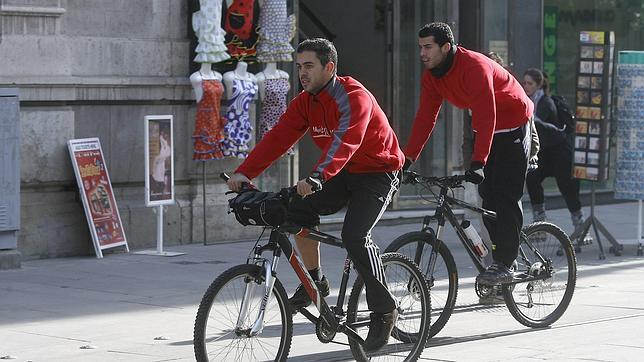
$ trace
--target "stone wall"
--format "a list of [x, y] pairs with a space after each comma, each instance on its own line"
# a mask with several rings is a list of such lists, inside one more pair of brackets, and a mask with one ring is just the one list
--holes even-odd
[[[77, 189], [66, 142], [74, 138], [98, 137], [101, 142], [130, 249], [154, 247], [156, 242], [156, 217], [152, 209], [144, 206], [144, 177], [143, 118], [149, 114], [174, 114], [176, 205], [166, 206], [164, 245], [202, 242], [202, 164], [193, 162], [191, 136], [194, 125], [194, 98], [189, 84], [191, 41], [190, 16], [186, 2], [181, 0], [2, 0], [0, 4], [0, 87], [20, 87], [22, 140], [21, 191], [21, 225], [18, 248], [25, 259], [89, 254], [93, 252], [89, 231]], [[208, 242], [247, 238], [257, 234], [257, 230], [242, 229], [225, 214], [225, 185], [215, 176], [224, 170], [233, 170], [238, 163], [237, 159], [206, 163]]]

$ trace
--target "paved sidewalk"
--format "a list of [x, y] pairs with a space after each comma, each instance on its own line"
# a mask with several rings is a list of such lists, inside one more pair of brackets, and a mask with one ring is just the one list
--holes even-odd
[[[244, 261], [252, 245], [252, 241], [206, 246], [196, 244], [166, 248], [170, 251], [186, 252], [183, 256], [163, 257], [128, 254], [111, 254], [102, 259], [87, 257], [53, 259], [22, 262], [22, 269], [0, 271], [0, 357], [19, 361], [193, 361], [192, 330], [197, 307], [203, 293], [212, 280], [223, 271]], [[460, 361], [547, 360], [637, 361], [644, 352], [644, 257], [637, 257], [635, 245], [626, 245], [622, 256], [607, 255], [607, 260], [598, 260], [597, 244], [588, 245], [578, 254], [579, 272], [576, 292], [567, 313], [549, 329], [527, 329], [514, 320], [504, 306], [480, 306], [472, 288], [476, 271], [463, 251], [457, 247], [454, 233], [447, 227], [443, 238], [451, 246], [459, 267], [460, 285], [457, 310], [443, 331], [431, 341], [420, 360]], [[295, 321], [293, 345], [289, 361], [338, 361], [353, 360], [347, 346], [335, 344], [321, 344], [315, 336], [314, 327], [298, 315]], [[597, 206], [597, 216], [617, 239], [634, 239], [637, 228], [637, 203], [630, 203]], [[322, 246], [323, 267], [337, 293], [340, 268], [345, 253], [341, 249]], [[376, 227], [374, 237], [382, 248], [400, 234], [419, 229], [416, 223]], [[290, 294], [297, 284], [296, 276], [282, 259], [280, 278]], [[569, 232], [571, 227], [567, 210], [549, 211], [550, 219]]]

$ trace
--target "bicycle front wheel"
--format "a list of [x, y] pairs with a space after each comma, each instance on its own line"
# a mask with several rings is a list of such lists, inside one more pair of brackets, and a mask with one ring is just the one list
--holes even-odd
[[[359, 361], [416, 361], [422, 352], [429, 337], [431, 305], [430, 292], [422, 273], [410, 259], [398, 253], [386, 253], [381, 256], [384, 269], [386, 283], [390, 292], [398, 303], [399, 316], [388, 344], [381, 349], [373, 353], [366, 353], [360, 344], [349, 338], [350, 347], [355, 359]], [[358, 276], [351, 291], [347, 311], [347, 325], [356, 331], [364, 340], [367, 336], [370, 317], [370, 311], [367, 304], [363, 278]]]
[[[567, 308], [573, 295], [576, 283], [576, 259], [573, 247], [567, 235], [560, 228], [553, 224], [545, 222], [536, 222], [524, 228], [521, 237], [518, 256], [516, 260], [518, 264], [515, 274], [515, 282], [503, 286], [502, 290], [506, 304], [510, 312], [517, 321], [526, 326], [535, 328], [549, 326], [560, 318]], [[525, 283], [520, 281], [526, 279]]]
[[[385, 252], [398, 252], [413, 260], [424, 274], [430, 289], [432, 309], [431, 320], [430, 338], [437, 334], [445, 325], [449, 319], [455, 307], [458, 289], [458, 276], [456, 264], [451, 253], [444, 242], [437, 240], [433, 233], [417, 231], [404, 234], [399, 237], [388, 246]], [[430, 271], [430, 260], [432, 253], [436, 255], [432, 271]]]
[[264, 319], [264, 327], [256, 336], [250, 332], [258, 318], [265, 289], [265, 282], [261, 266], [244, 264], [233, 267], [222, 274], [212, 283], [204, 295], [199, 307], [194, 329], [194, 350], [197, 361], [222, 361], [233, 360], [238, 361], [265, 360], [285, 361], [290, 349], [292, 337], [292, 315], [288, 306], [287, 294], [280, 281], [275, 279], [273, 290], [266, 304]]

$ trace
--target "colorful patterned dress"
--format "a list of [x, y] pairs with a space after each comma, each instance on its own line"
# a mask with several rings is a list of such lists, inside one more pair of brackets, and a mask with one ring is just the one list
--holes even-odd
[[221, 99], [224, 89], [222, 83], [217, 80], [202, 80], [203, 96], [197, 105], [196, 122], [193, 137], [194, 150], [193, 155], [193, 160], [203, 160], [220, 159], [224, 157], [222, 150], [222, 143], [225, 138], [224, 127], [226, 121], [220, 116], [220, 105]]
[[193, 28], [198, 38], [198, 44], [195, 50], [197, 54], [194, 61], [200, 63], [216, 63], [230, 58], [224, 41], [226, 33], [221, 27], [222, 0], [200, 0], [200, 11], [194, 13], [192, 19]]
[[292, 54], [294, 50], [290, 43], [291, 40], [295, 34], [296, 28], [295, 15], [287, 16], [287, 4], [286, 0], [264, 0], [259, 19], [259, 42], [257, 46], [257, 57], [260, 62], [269, 63], [271, 62], [292, 61]]
[[259, 15], [259, 6], [256, 0], [233, 0], [232, 4], [228, 7], [224, 6], [223, 27], [226, 33], [225, 38], [225, 43], [231, 57], [239, 61], [246, 61], [251, 62], [256, 60], [256, 47], [258, 40], [257, 28]]
[[252, 127], [250, 121], [249, 109], [251, 101], [255, 98], [258, 90], [257, 84], [253, 81], [234, 78], [232, 81], [232, 95], [229, 101], [229, 107], [225, 115], [226, 120], [225, 131], [226, 137], [223, 143], [223, 152], [225, 156], [232, 156], [246, 159], [249, 149], [248, 143], [252, 140]]
[[[262, 101], [262, 108], [259, 123], [259, 139], [263, 138], [266, 133], [277, 124], [282, 114], [286, 113], [287, 105], [286, 99], [290, 86], [289, 78], [277, 78], [273, 79], [267, 78], [265, 80], [264, 90], [265, 95]], [[286, 153], [293, 154], [293, 149], [291, 149]]]

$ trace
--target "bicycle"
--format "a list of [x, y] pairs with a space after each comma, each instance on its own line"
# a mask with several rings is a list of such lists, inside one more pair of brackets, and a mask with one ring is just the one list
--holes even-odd
[[[512, 283], [500, 285], [504, 301], [511, 314], [519, 323], [532, 328], [549, 326], [561, 317], [570, 303], [576, 285], [576, 258], [572, 244], [566, 233], [554, 224], [546, 222], [536, 222], [523, 228], [520, 237], [519, 254], [513, 266], [514, 274]], [[465, 179], [464, 175], [441, 177], [426, 177], [410, 171], [403, 182], [407, 183], [418, 184], [435, 196], [437, 204], [435, 215], [424, 217], [421, 231], [407, 233], [399, 237], [388, 246], [385, 252], [399, 252], [412, 258], [425, 274], [430, 288], [433, 308], [430, 336], [434, 336], [444, 327], [454, 310], [458, 289], [458, 273], [454, 259], [448, 247], [440, 238], [441, 232], [446, 220], [451, 224], [465, 250], [480, 273], [484, 271], [486, 266], [483, 257], [477, 253], [473, 244], [458, 221], [452, 209], [453, 204], [476, 212], [488, 218], [496, 218], [496, 213], [464, 202], [453, 197], [453, 189], [461, 187]], [[479, 297], [487, 297], [495, 288], [475, 283], [475, 291]], [[434, 220], [438, 223], [435, 231], [430, 225]], [[440, 191], [437, 195], [430, 187], [438, 187]], [[451, 190], [452, 196], [447, 195]]]
[[[319, 316], [313, 314], [305, 308], [297, 310], [316, 326], [316, 336], [323, 343], [343, 343], [334, 341], [337, 333], [345, 333], [353, 357], [358, 361], [375, 360], [394, 360], [415, 361], [420, 356], [429, 337], [430, 314], [431, 310], [429, 289], [422, 273], [410, 259], [398, 253], [390, 253], [381, 255], [386, 279], [390, 291], [397, 301], [399, 316], [387, 345], [374, 353], [366, 353], [362, 347], [368, 331], [369, 317], [363, 280], [358, 274], [351, 290], [346, 308], [344, 304], [352, 262], [348, 256], [343, 265], [341, 283], [336, 305], [331, 307], [321, 295], [289, 240], [288, 234], [299, 234], [328, 245], [343, 247], [341, 240], [329, 234], [275, 220], [281, 218], [273, 218], [271, 224], [255, 221], [241, 224], [255, 224], [271, 229], [267, 244], [259, 245], [260, 236], [246, 262], [228, 269], [213, 281], [205, 293], [199, 306], [194, 329], [194, 350], [197, 361], [230, 360], [286, 360], [290, 350], [293, 330], [293, 311], [284, 288], [277, 275], [277, 267], [280, 256], [284, 254], [311, 298]], [[237, 196], [250, 195], [247, 199], [263, 199], [257, 209], [265, 213], [255, 220], [267, 220], [285, 210], [290, 197], [296, 194], [296, 187], [288, 187], [277, 193], [245, 194], [248, 190], [242, 190]], [[231, 209], [240, 222], [239, 214], [256, 206], [239, 204]], [[227, 180], [227, 175], [222, 174], [222, 179]], [[265, 251], [272, 255], [264, 257]], [[276, 203], [283, 208], [275, 208]]]

